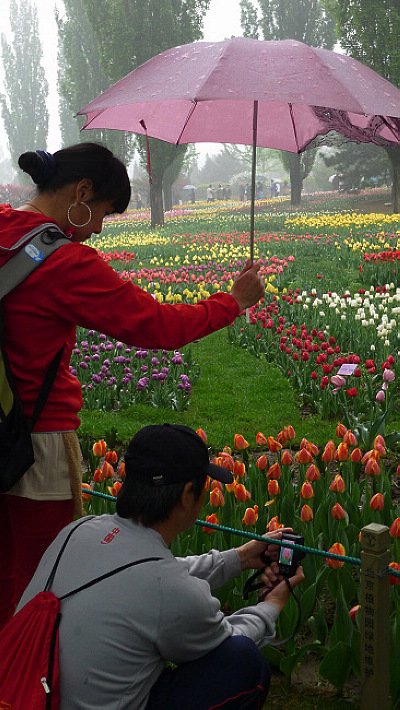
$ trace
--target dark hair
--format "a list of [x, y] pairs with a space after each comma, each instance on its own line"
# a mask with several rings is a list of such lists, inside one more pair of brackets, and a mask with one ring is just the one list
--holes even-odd
[[[130, 518], [140, 522], [147, 527], [168, 519], [172, 510], [180, 499], [187, 482], [183, 482], [156, 486], [145, 483], [138, 477], [132, 477], [125, 480], [120, 492], [126, 494], [117, 497], [116, 507], [116, 511], [119, 516], [123, 518]], [[191, 481], [193, 492], [196, 500], [198, 500], [204, 488], [207, 476], [204, 474]], [[128, 487], [129, 495], [127, 490], [123, 491], [124, 487]]]
[[86, 178], [92, 181], [95, 201], [109, 201], [113, 204], [115, 212], [122, 213], [128, 205], [131, 193], [131, 189], [129, 179], [125, 165], [109, 150], [101, 144], [87, 142], [70, 146], [51, 154], [41, 151], [23, 153], [19, 158], [18, 163], [19, 167], [30, 176], [37, 187], [39, 194], [47, 192], [55, 192], [70, 184]]

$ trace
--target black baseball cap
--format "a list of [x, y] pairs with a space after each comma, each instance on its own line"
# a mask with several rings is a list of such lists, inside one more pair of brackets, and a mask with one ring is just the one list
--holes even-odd
[[210, 463], [208, 448], [205, 443], [195, 431], [186, 426], [165, 423], [161, 425], [149, 425], [138, 431], [129, 443], [125, 456], [125, 469], [126, 477], [118, 497], [122, 494], [129, 480], [138, 477], [142, 482], [155, 486], [190, 481], [203, 475], [207, 475], [223, 483], [233, 483], [233, 477], [230, 471], [220, 466]]

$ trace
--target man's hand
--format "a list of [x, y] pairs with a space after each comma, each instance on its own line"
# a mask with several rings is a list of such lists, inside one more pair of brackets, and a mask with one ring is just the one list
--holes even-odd
[[247, 260], [245, 266], [235, 280], [230, 293], [234, 297], [238, 304], [241, 311], [256, 304], [265, 294], [265, 287], [258, 274], [261, 264], [254, 263], [250, 260]]
[[[279, 574], [279, 567], [277, 562], [273, 562], [270, 566], [266, 568], [265, 572], [262, 576], [262, 581], [265, 586], [259, 590], [260, 596], [267, 590], [268, 592], [267, 596], [262, 601], [274, 604], [278, 609], [280, 613], [286, 604], [290, 596], [290, 591], [286, 583], [283, 579], [283, 576]], [[294, 588], [305, 579], [302, 567], [300, 565], [296, 571], [295, 575], [289, 579], [290, 585]]]
[[[280, 546], [262, 542], [257, 540], [253, 540], [237, 548], [236, 547], [242, 566], [242, 570], [251, 569], [262, 569], [266, 564], [264, 557], [268, 557], [273, 560], [277, 560], [279, 556]], [[266, 534], [267, 538], [276, 539], [280, 540], [282, 536], [282, 532], [293, 532], [292, 528], [281, 528], [277, 530]]]

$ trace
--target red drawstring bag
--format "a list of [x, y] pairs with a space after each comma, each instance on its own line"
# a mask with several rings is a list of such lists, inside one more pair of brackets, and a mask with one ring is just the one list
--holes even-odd
[[59, 706], [59, 670], [58, 647], [58, 629], [61, 616], [59, 599], [50, 591], [39, 593], [24, 606], [6, 625], [0, 633], [0, 709], [5, 710], [56, 710]]

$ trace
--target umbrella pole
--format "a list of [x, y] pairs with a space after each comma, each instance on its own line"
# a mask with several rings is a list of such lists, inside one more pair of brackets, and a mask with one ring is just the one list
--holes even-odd
[[258, 101], [254, 101], [253, 118], [253, 140], [252, 163], [252, 172], [251, 195], [250, 227], [250, 258], [253, 263], [254, 257], [254, 234], [255, 200], [256, 169], [257, 134], [258, 118]]

